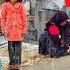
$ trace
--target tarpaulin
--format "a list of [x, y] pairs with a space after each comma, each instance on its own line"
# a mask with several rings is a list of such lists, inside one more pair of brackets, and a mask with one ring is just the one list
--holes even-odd
[[70, 7], [70, 0], [65, 0], [65, 5], [66, 7]]

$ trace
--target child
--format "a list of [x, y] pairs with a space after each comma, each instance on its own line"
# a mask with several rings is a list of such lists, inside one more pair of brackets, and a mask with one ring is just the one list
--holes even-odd
[[[67, 19], [69, 19], [68, 15], [63, 11], [57, 11], [57, 13], [55, 13], [55, 14], [46, 25], [46, 28], [45, 29], [40, 36], [39, 41], [39, 53], [45, 55], [49, 55], [54, 57], [58, 57], [63, 55], [67, 52], [68, 46], [67, 48], [64, 44], [64, 42], [62, 42], [63, 40], [65, 29]], [[54, 26], [54, 24], [55, 24], [55, 25]]]
[[[8, 48], [10, 63], [9, 62], [10, 66], [17, 65], [17, 66], [21, 64], [21, 45], [22, 41], [25, 36], [27, 32], [27, 14], [24, 6], [21, 2], [23, 1], [21, 0], [6, 0], [6, 1], [2, 10], [1, 17], [1, 26], [2, 32], [8, 41]], [[14, 70], [13, 68], [12, 70]]]

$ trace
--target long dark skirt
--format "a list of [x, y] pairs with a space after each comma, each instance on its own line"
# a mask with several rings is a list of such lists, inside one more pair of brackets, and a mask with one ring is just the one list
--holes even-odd
[[61, 44], [60, 45], [54, 44], [52, 39], [50, 35], [47, 31], [45, 31], [40, 35], [39, 42], [39, 53], [43, 55], [50, 55], [54, 57], [55, 56], [60, 56], [64, 55], [67, 51], [68, 50], [64, 48], [66, 47]]

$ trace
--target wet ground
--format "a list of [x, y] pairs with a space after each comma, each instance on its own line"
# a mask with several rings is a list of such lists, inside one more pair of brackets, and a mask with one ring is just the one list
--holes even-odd
[[65, 56], [67, 57], [63, 57], [58, 59], [50, 59], [44, 60], [44, 59], [39, 63], [37, 64], [33, 64], [33, 66], [25, 67], [26, 68], [22, 70], [70, 70], [70, 59], [69, 61], [70, 57], [70, 56]]
[[[70, 56], [69, 55], [58, 58], [48, 58], [44, 56], [38, 54], [38, 44], [37, 46], [36, 42], [30, 41], [29, 42], [25, 43], [27, 42], [23, 42], [22, 45], [22, 63], [21, 70], [70, 70]], [[1, 70], [8, 70], [9, 64], [8, 66], [9, 60], [8, 55], [7, 42], [4, 38], [0, 37], [1, 38], [0, 41], [1, 39], [0, 44], [6, 43], [4, 45], [0, 45], [0, 58], [2, 63], [3, 69]]]

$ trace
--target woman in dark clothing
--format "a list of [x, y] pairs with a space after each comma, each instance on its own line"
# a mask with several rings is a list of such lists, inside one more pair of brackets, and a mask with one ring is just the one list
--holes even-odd
[[53, 57], [59, 57], [65, 54], [66, 53], [68, 48], [64, 43], [65, 40], [64, 39], [65, 29], [67, 28], [66, 25], [67, 19], [69, 19], [68, 15], [63, 11], [58, 11], [50, 20], [47, 24], [46, 22], [46, 28], [45, 29], [40, 36], [39, 41], [39, 53], [43, 55], [49, 55]]

